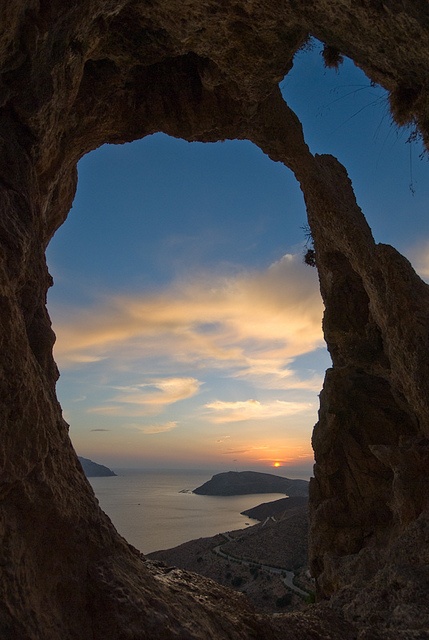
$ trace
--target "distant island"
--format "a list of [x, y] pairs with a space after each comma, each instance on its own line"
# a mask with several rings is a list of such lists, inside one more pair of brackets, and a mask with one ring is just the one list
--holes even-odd
[[105, 466], [94, 462], [92, 460], [82, 457], [78, 456], [78, 459], [82, 467], [86, 477], [104, 477], [115, 476], [117, 475], [112, 470]]
[[230, 471], [216, 474], [208, 481], [199, 487], [194, 489], [193, 493], [201, 495], [222, 496], [228, 496], [249, 494], [282, 493], [291, 497], [301, 496], [304, 497], [308, 496], [308, 490], [309, 482], [305, 480], [295, 480], [270, 474], [250, 471], [236, 472]]

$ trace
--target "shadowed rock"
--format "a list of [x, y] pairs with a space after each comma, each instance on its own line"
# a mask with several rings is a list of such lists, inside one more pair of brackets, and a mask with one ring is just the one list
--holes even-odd
[[[130, 638], [331, 638], [387, 638], [428, 628], [428, 511], [427, 472], [429, 425], [428, 290], [405, 259], [389, 246], [376, 245], [357, 205], [345, 170], [332, 156], [312, 156], [304, 141], [299, 121], [283, 101], [276, 86], [291, 67], [294, 53], [312, 33], [338, 54], [348, 55], [375, 81], [386, 87], [395, 121], [415, 123], [428, 141], [429, 9], [422, 0], [344, 2], [339, 0], [277, 1], [159, 0], [85, 0], [46, 2], [11, 0], [0, 4], [0, 428], [0, 568], [0, 636], [6, 640], [87, 640]], [[313, 436], [316, 464], [310, 499], [311, 525], [310, 554], [320, 597], [329, 598], [336, 611], [359, 623], [359, 632], [328, 611], [272, 618], [257, 616], [244, 598], [185, 572], [166, 572], [145, 564], [143, 557], [118, 536], [108, 518], [102, 513], [74, 453], [54, 390], [58, 374], [52, 355], [54, 338], [46, 308], [46, 292], [52, 284], [43, 255], [49, 240], [68, 215], [76, 188], [76, 161], [100, 144], [130, 141], [159, 131], [188, 140], [211, 141], [232, 138], [253, 140], [273, 159], [291, 168], [302, 186], [313, 234], [322, 294], [326, 305], [324, 331], [334, 365], [325, 378], [319, 421]]]

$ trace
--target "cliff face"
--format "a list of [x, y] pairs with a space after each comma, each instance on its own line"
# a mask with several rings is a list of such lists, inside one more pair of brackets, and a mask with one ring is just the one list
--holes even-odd
[[[302, 186], [315, 243], [322, 294], [326, 305], [324, 329], [334, 365], [326, 377], [314, 439], [316, 466], [311, 492], [312, 533], [310, 553], [320, 595], [351, 620], [366, 619], [366, 624], [415, 629], [429, 625], [426, 609], [428, 544], [427, 466], [429, 454], [428, 291], [404, 258], [388, 246], [376, 246], [353, 195], [345, 170], [331, 157], [313, 157], [304, 142], [299, 121], [282, 100], [277, 87], [309, 33], [349, 56], [390, 92], [392, 112], [398, 123], [415, 121], [428, 142], [429, 7], [423, 0], [304, 0], [237, 0], [228, 3], [217, 0], [86, 0], [41, 2], [37, 0], [10, 0], [0, 4], [0, 348], [0, 538], [0, 636], [5, 639], [196, 638], [311, 637], [354, 637], [355, 632], [325, 612], [321, 623], [316, 614], [290, 619], [261, 620], [243, 601], [209, 582], [147, 568], [142, 558], [121, 539], [98, 507], [73, 451], [54, 391], [58, 373], [52, 358], [53, 335], [45, 305], [50, 280], [44, 257], [46, 245], [71, 208], [76, 182], [76, 160], [104, 142], [126, 142], [159, 131], [190, 140], [251, 139], [275, 160], [290, 166]], [[375, 638], [374, 630], [366, 631], [362, 622], [360, 636]]]

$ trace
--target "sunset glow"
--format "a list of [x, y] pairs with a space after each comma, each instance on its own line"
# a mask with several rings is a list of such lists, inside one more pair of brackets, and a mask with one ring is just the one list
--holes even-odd
[[[106, 145], [81, 159], [77, 195], [68, 218], [48, 247], [48, 264], [56, 285], [49, 292], [48, 306], [57, 338], [54, 352], [61, 374], [56, 387], [77, 453], [111, 467], [272, 471], [288, 477], [311, 477], [313, 464], [311, 434], [317, 419], [324, 372], [332, 364], [322, 336], [323, 307], [316, 270], [303, 264], [307, 220], [302, 193], [293, 175], [280, 163], [273, 162], [249, 141], [228, 140], [223, 143], [190, 143], [159, 133], [128, 145]], [[314, 153], [332, 153], [346, 165], [376, 241], [393, 244], [413, 262], [423, 276], [429, 277], [429, 231], [425, 234], [429, 196], [428, 164], [419, 162], [418, 144], [403, 144], [385, 116], [385, 92], [373, 86], [357, 67], [346, 59], [339, 70], [325, 69], [320, 55], [321, 45], [316, 43], [313, 50], [297, 53], [292, 69], [280, 86], [289, 104], [300, 114], [309, 146]], [[418, 189], [409, 189], [410, 153], [416, 154], [413, 176]], [[413, 216], [407, 215], [412, 196]]]

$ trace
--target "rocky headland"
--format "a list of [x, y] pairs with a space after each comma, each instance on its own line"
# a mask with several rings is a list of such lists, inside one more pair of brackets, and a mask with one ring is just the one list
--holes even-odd
[[102, 465], [84, 457], [78, 456], [78, 459], [87, 478], [94, 477], [108, 477], [115, 476], [118, 475], [106, 466]]
[[308, 481], [302, 480], [293, 480], [271, 474], [249, 471], [238, 472], [230, 471], [216, 474], [208, 481], [193, 491], [194, 493], [202, 495], [223, 496], [243, 495], [248, 494], [281, 493], [291, 496], [308, 496], [308, 489], [309, 485]]

